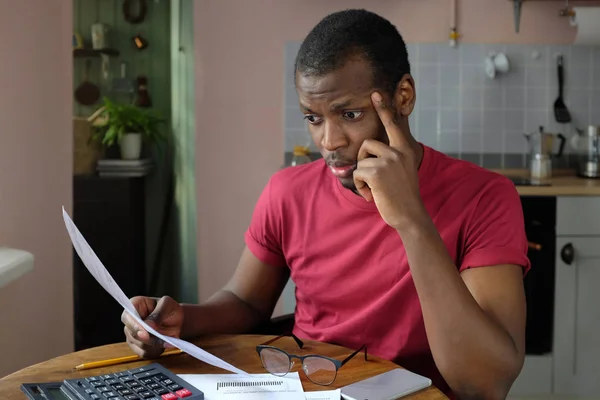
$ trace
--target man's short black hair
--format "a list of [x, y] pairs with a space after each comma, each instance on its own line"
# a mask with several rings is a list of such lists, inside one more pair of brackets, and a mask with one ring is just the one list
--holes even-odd
[[349, 58], [359, 55], [371, 63], [374, 87], [384, 90], [389, 94], [393, 94], [398, 83], [404, 74], [410, 73], [410, 65], [404, 40], [394, 25], [386, 19], [372, 12], [362, 9], [350, 9], [329, 14], [316, 25], [309, 33], [302, 44], [296, 58], [294, 78], [299, 73], [311, 76], [323, 76], [343, 66]]

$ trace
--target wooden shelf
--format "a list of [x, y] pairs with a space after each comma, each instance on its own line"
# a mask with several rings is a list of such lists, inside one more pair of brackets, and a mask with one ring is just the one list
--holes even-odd
[[117, 56], [120, 54], [118, 50], [114, 49], [104, 49], [100, 50], [88, 49], [74, 49], [73, 52], [73, 56], [76, 57], [99, 57], [102, 55], [100, 54], [105, 54], [109, 56]]

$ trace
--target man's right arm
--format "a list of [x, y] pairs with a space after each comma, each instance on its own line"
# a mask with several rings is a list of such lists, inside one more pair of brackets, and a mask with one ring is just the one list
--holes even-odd
[[[233, 276], [228, 283], [208, 300], [199, 305], [180, 304], [168, 296], [158, 299], [143, 297], [137, 297], [132, 300], [142, 319], [162, 333], [183, 338], [190, 338], [208, 334], [227, 334], [244, 333], [269, 320], [289, 278], [289, 271], [282, 249], [281, 239], [282, 219], [281, 194], [286, 189], [276, 185], [276, 196], [271, 196], [273, 180], [271, 180], [261, 194], [254, 211], [251, 223], [245, 235], [246, 245]], [[163, 344], [159, 342], [135, 322], [125, 310], [122, 315], [127, 342], [136, 354], [146, 357], [156, 356], [161, 353]]]
[[261, 261], [246, 247], [242, 254], [234, 275], [226, 285], [205, 302], [199, 305], [184, 304], [184, 320], [181, 334], [181, 338], [190, 338], [205, 334], [222, 333], [242, 333], [247, 332], [262, 323], [270, 319], [276, 304], [289, 278], [289, 269], [284, 266], [272, 266]]

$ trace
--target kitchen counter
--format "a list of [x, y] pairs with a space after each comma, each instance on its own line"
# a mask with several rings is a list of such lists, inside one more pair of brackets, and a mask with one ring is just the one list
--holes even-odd
[[[521, 196], [600, 196], [600, 179], [582, 178], [577, 176], [575, 171], [571, 170], [559, 170], [554, 171], [550, 186], [516, 185], [517, 190]], [[522, 169], [492, 169], [491, 171], [499, 173], [510, 178], [527, 178], [529, 174], [528, 170]]]

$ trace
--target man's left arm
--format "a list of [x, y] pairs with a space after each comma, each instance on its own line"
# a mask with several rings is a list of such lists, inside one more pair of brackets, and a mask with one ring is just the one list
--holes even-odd
[[421, 305], [428, 339], [436, 365], [451, 388], [462, 399], [505, 399], [524, 362], [526, 309], [523, 281], [523, 268], [526, 264], [527, 241], [524, 232], [520, 200], [513, 186], [501, 184], [481, 199], [468, 231], [462, 265], [456, 266], [451, 258], [431, 219], [425, 217], [420, 221], [415, 221], [409, 229], [399, 232], [407, 253], [408, 260]]
[[407, 120], [414, 103], [414, 90], [404, 78], [394, 98], [397, 109], [377, 91], [370, 96], [387, 133], [389, 144], [373, 140], [364, 140], [359, 151], [357, 167], [354, 173], [354, 182], [357, 190], [366, 200], [375, 202], [382, 219], [398, 232], [405, 248], [412, 276], [421, 305], [427, 337], [437, 367], [455, 394], [462, 399], [505, 399], [523, 364], [526, 308], [523, 281], [523, 267], [528, 268], [527, 248], [520, 197], [509, 179], [495, 178], [480, 193], [466, 228], [461, 265], [455, 265], [421, 199], [418, 178], [418, 144], [410, 135]]

